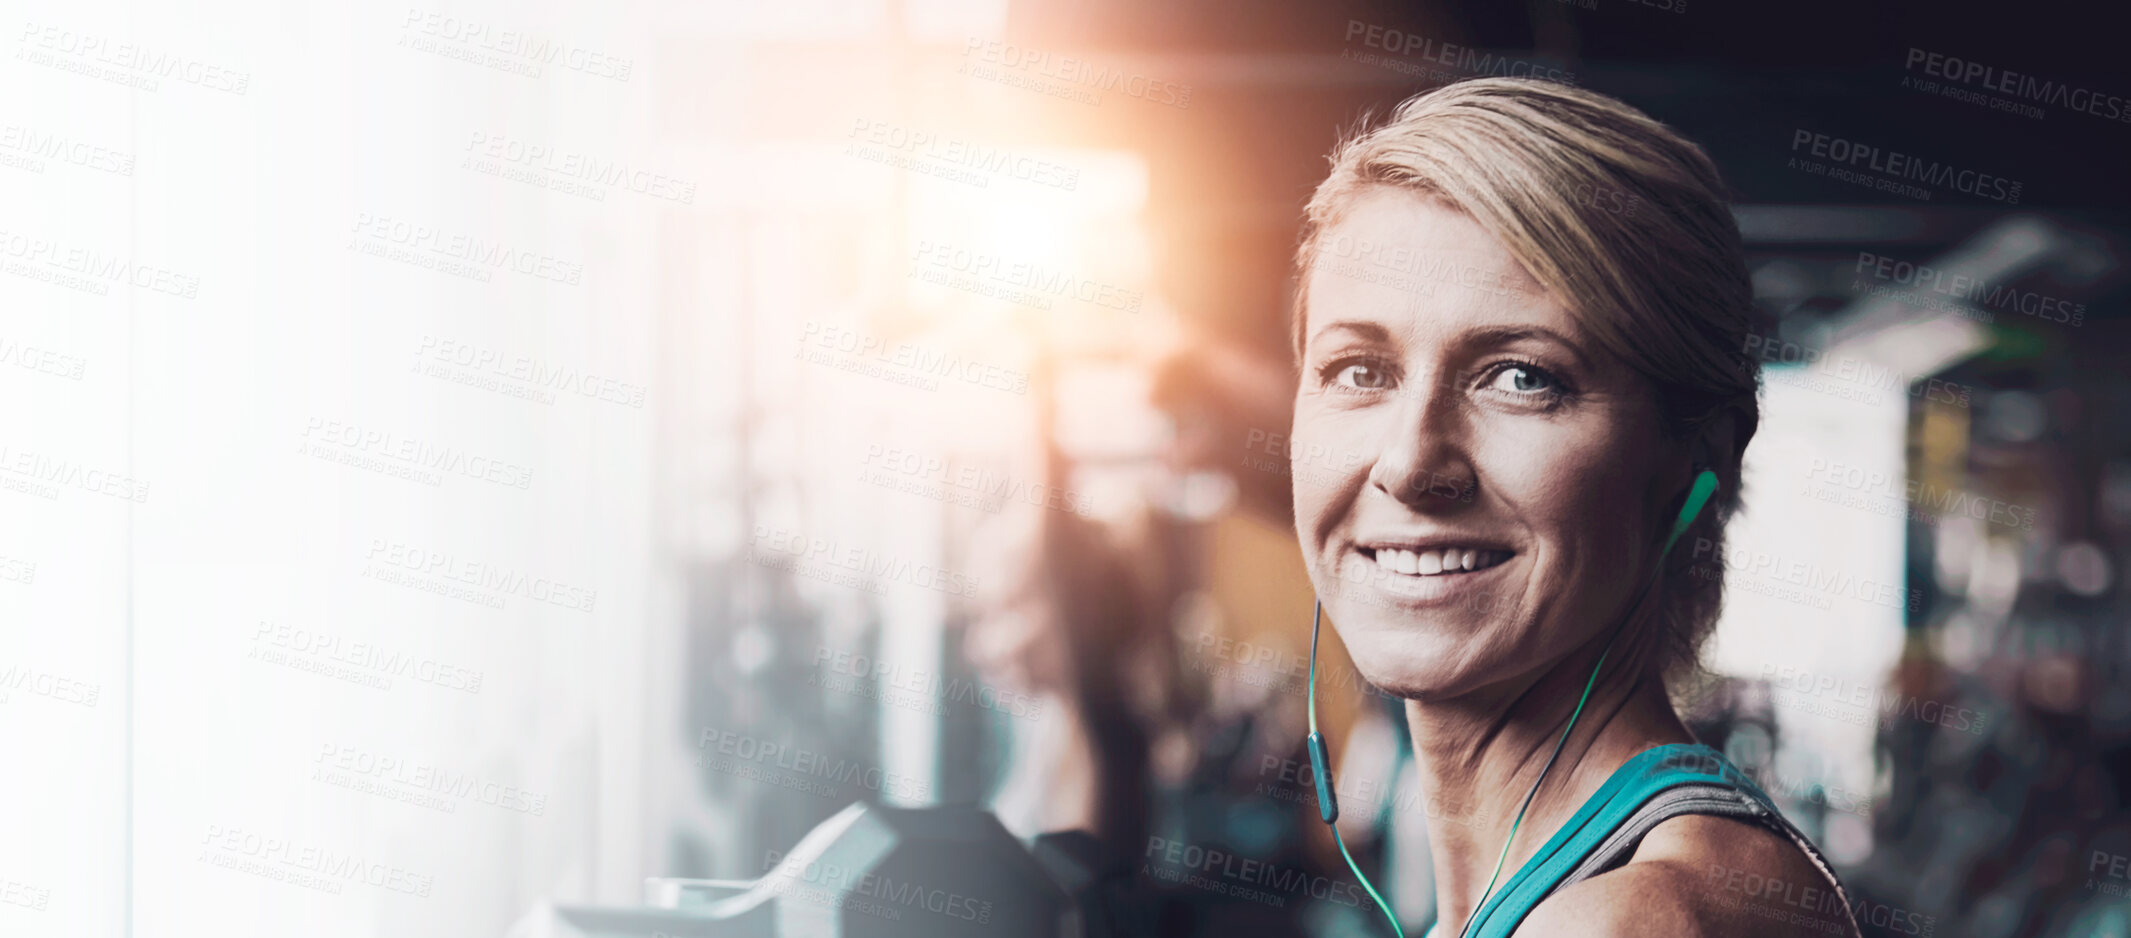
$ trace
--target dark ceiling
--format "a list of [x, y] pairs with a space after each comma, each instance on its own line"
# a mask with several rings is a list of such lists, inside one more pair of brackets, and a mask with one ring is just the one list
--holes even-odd
[[[1148, 153], [1154, 174], [1151, 210], [1172, 246], [1164, 287], [1207, 326], [1263, 345], [1285, 314], [1285, 271], [1300, 206], [1324, 170], [1324, 157], [1342, 128], [1431, 85], [1393, 70], [1358, 66], [1341, 52], [1381, 52], [1348, 37], [1355, 23], [1553, 63], [1574, 72], [1577, 84], [1616, 95], [1683, 131], [1714, 156], [1741, 204], [1889, 205], [1944, 220], [1939, 238], [1956, 241], [1990, 218], [2026, 208], [2120, 232], [2131, 208], [2131, 69], [2125, 61], [2126, 12], [2025, 3], [1970, 8], [1934, 3], [1739, 2], [1732, 0], [1547, 0], [1413, 4], [1097, 0], [1012, 4], [1008, 37], [1035, 44], [1122, 57], [1195, 88], [1189, 108], [1108, 108], [1089, 128]], [[1788, 169], [1793, 138], [1801, 129], [1833, 135], [2021, 181], [2018, 206], [1955, 192], [1935, 192], [1927, 203]], [[2038, 120], [1903, 87], [1911, 48], [1954, 56], [2123, 98], [2124, 122], [2052, 107]]]

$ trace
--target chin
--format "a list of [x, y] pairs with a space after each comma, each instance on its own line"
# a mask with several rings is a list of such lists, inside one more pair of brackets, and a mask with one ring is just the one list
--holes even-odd
[[[1327, 612], [1342, 624], [1338, 631], [1360, 678], [1379, 691], [1404, 700], [1440, 696], [1453, 676], [1444, 670], [1451, 658], [1432, 635], [1423, 634], [1413, 621], [1387, 622], [1383, 618], [1361, 619], [1339, 619], [1335, 610], [1328, 607]], [[1342, 686], [1320, 674], [1320, 683], [1327, 689]], [[1366, 692], [1364, 688], [1354, 687], [1353, 691]]]
[[[1519, 665], [1503, 656], [1509, 652], [1497, 644], [1507, 630], [1517, 630], [1524, 619], [1508, 609], [1486, 616], [1451, 615], [1441, 610], [1385, 609], [1349, 598], [1326, 603], [1327, 630], [1336, 632], [1361, 678], [1385, 694], [1408, 700], [1444, 700], [1468, 693], [1515, 673]], [[1325, 690], [1335, 687], [1321, 674], [1319, 679]]]
[[1523, 587], [1534, 573], [1530, 558], [1520, 554], [1482, 571], [1437, 577], [1389, 577], [1370, 564], [1350, 556], [1330, 590], [1321, 590], [1326, 611], [1362, 677], [1383, 692], [1405, 699], [1438, 699], [1464, 693], [1485, 683], [1471, 666], [1487, 655], [1481, 646], [1518, 627], [1523, 618]]

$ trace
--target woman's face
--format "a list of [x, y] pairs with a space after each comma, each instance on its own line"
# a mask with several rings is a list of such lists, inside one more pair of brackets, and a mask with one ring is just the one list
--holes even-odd
[[1616, 622], [1653, 560], [1660, 532], [1654, 519], [1687, 484], [1685, 446], [1661, 437], [1652, 386], [1595, 343], [1557, 296], [1549, 296], [1495, 237], [1444, 204], [1407, 190], [1376, 186], [1354, 197], [1343, 219], [1321, 235], [1319, 256], [1307, 283], [1303, 362], [1291, 445], [1296, 529], [1320, 596], [1364, 677], [1392, 694], [1421, 699], [1455, 696], [1545, 668]]

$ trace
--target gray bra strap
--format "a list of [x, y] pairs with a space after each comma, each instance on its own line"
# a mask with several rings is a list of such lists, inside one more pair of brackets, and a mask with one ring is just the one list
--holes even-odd
[[1650, 831], [1663, 822], [1682, 815], [1716, 815], [1757, 823], [1786, 836], [1806, 853], [1842, 902], [1847, 916], [1852, 906], [1850, 898], [1821, 852], [1792, 822], [1747, 793], [1731, 786], [1708, 784], [1687, 784], [1670, 788], [1651, 797], [1644, 805], [1622, 823], [1559, 882], [1556, 891], [1623, 865]]

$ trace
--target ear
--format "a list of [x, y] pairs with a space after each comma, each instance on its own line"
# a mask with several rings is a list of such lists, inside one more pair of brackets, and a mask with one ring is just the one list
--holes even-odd
[[1738, 463], [1745, 440], [1740, 439], [1738, 413], [1726, 407], [1704, 422], [1696, 429], [1690, 442], [1691, 473], [1698, 473], [1704, 469], [1714, 470], [1720, 478], [1729, 482], [1739, 469]]

